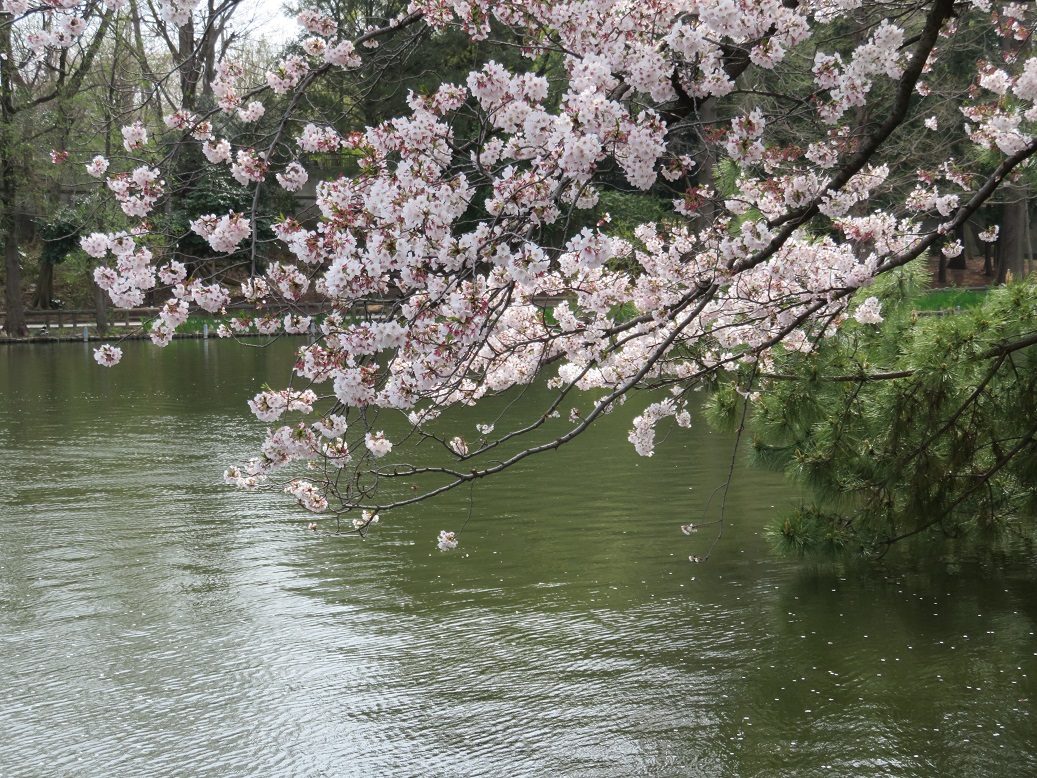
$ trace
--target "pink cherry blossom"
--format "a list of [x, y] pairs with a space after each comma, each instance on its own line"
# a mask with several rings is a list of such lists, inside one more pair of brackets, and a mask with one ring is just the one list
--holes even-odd
[[214, 144], [210, 141], [206, 141], [202, 147], [203, 154], [210, 163], [217, 164], [231, 161], [231, 146], [228, 140], [223, 139]]
[[239, 108], [237, 110], [238, 117], [244, 122], [256, 122], [265, 115], [265, 107], [260, 101], [251, 101], [245, 109]]
[[94, 358], [100, 365], [108, 367], [116, 365], [121, 359], [123, 355], [122, 349], [108, 344], [105, 344], [94, 350], [93, 354]]
[[123, 127], [121, 131], [124, 140], [123, 144], [126, 150], [130, 152], [142, 149], [147, 142], [147, 131], [141, 121], [136, 121], [131, 125]]
[[242, 185], [263, 181], [269, 166], [263, 155], [251, 149], [239, 149], [236, 155], [236, 162], [231, 167], [232, 176]]
[[362, 63], [361, 58], [356, 53], [353, 44], [347, 40], [342, 40], [328, 47], [324, 50], [323, 57], [325, 61], [331, 64], [346, 68], [354, 68], [359, 67]]
[[383, 431], [378, 431], [373, 433], [367, 433], [365, 436], [365, 446], [375, 457], [380, 458], [388, 454], [392, 448], [392, 443], [386, 439]]
[[298, 191], [305, 184], [308, 179], [308, 175], [304, 168], [297, 162], [293, 162], [286, 167], [284, 173], [277, 173], [276, 177], [280, 185], [286, 190], [291, 192]]
[[215, 215], [206, 215], [198, 218], [190, 223], [192, 231], [206, 239], [214, 251], [229, 253], [236, 251], [241, 241], [251, 235], [251, 221], [240, 214], [232, 212], [219, 218]]
[[871, 296], [858, 305], [854, 313], [854, 319], [861, 324], [878, 324], [884, 320], [880, 314], [881, 308], [881, 304], [877, 297]]
[[96, 178], [101, 178], [105, 173], [109, 167], [109, 163], [107, 159], [100, 155], [96, 155], [92, 161], [85, 166], [88, 174]]

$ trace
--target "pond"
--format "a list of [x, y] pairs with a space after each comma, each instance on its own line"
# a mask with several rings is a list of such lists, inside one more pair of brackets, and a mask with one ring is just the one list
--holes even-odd
[[[217, 341], [177, 341], [165, 350], [130, 343], [120, 367], [100, 369], [85, 344], [10, 346], [0, 355], [0, 776], [853, 776], [1021, 776], [1037, 774], [1037, 559], [1024, 557], [967, 559], [935, 554], [914, 562], [896, 556], [879, 565], [813, 565], [771, 557], [760, 527], [797, 495], [779, 476], [735, 467], [723, 533], [709, 562], [691, 563], [715, 538], [707, 531], [685, 538], [678, 525], [717, 517], [719, 497], [709, 497], [728, 475], [733, 441], [696, 424], [667, 436], [651, 459], [638, 458], [625, 438], [633, 408], [624, 408], [578, 441], [462, 494], [387, 515], [367, 540], [307, 529], [310, 519], [281, 495], [244, 494], [222, 485], [222, 471], [257, 448], [264, 425], [251, 420], [244, 402], [265, 383], [282, 384], [295, 345], [248, 348]], [[459, 549], [446, 555], [435, 550], [438, 531], [459, 529], [471, 509]]]

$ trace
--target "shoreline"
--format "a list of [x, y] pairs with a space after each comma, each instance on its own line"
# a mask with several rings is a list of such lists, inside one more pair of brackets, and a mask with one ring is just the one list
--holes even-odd
[[[131, 340], [150, 340], [150, 336], [145, 333], [134, 333], [123, 335], [99, 335], [91, 333], [85, 338], [81, 335], [41, 335], [22, 337], [10, 337], [0, 335], [0, 345], [44, 344], [77, 342], [82, 343], [115, 343]], [[211, 340], [225, 340], [256, 339], [260, 338], [273, 339], [285, 337], [306, 337], [306, 335], [296, 335], [284, 333], [267, 335], [256, 333], [237, 334], [231, 338], [221, 338], [211, 333], [175, 333], [172, 340], [196, 339]]]

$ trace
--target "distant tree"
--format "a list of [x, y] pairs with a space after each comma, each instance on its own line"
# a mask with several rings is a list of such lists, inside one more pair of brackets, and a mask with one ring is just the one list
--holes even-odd
[[7, 11], [0, 12], [0, 233], [3, 237], [5, 260], [5, 332], [10, 335], [27, 335], [22, 294], [22, 275], [19, 230], [19, 210], [26, 178], [20, 162], [27, 149], [35, 147], [57, 128], [39, 120], [49, 105], [72, 99], [80, 91], [111, 28], [113, 13], [94, 2], [83, 6], [81, 19], [89, 31], [73, 39], [72, 45], [37, 54], [28, 44], [28, 35], [69, 35], [66, 29], [48, 29], [60, 23], [46, 20], [39, 29], [14, 25], [15, 15]]
[[79, 249], [79, 235], [83, 222], [83, 215], [67, 208], [59, 211], [48, 218], [37, 221], [36, 232], [42, 243], [39, 259], [39, 275], [30, 305], [35, 308], [46, 309], [53, 307], [54, 301], [54, 268], [65, 260], [70, 253]]

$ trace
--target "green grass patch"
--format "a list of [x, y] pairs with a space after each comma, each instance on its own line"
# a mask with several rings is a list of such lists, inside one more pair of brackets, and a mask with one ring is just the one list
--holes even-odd
[[222, 317], [218, 319], [216, 317], [201, 315], [191, 315], [184, 323], [177, 328], [177, 333], [182, 334], [201, 334], [205, 325], [208, 325], [209, 332], [214, 338], [217, 327], [225, 321]]
[[929, 291], [919, 296], [913, 303], [914, 309], [922, 311], [936, 311], [960, 308], [967, 309], [979, 307], [983, 302], [987, 294], [987, 290], [958, 289], [950, 288]]

